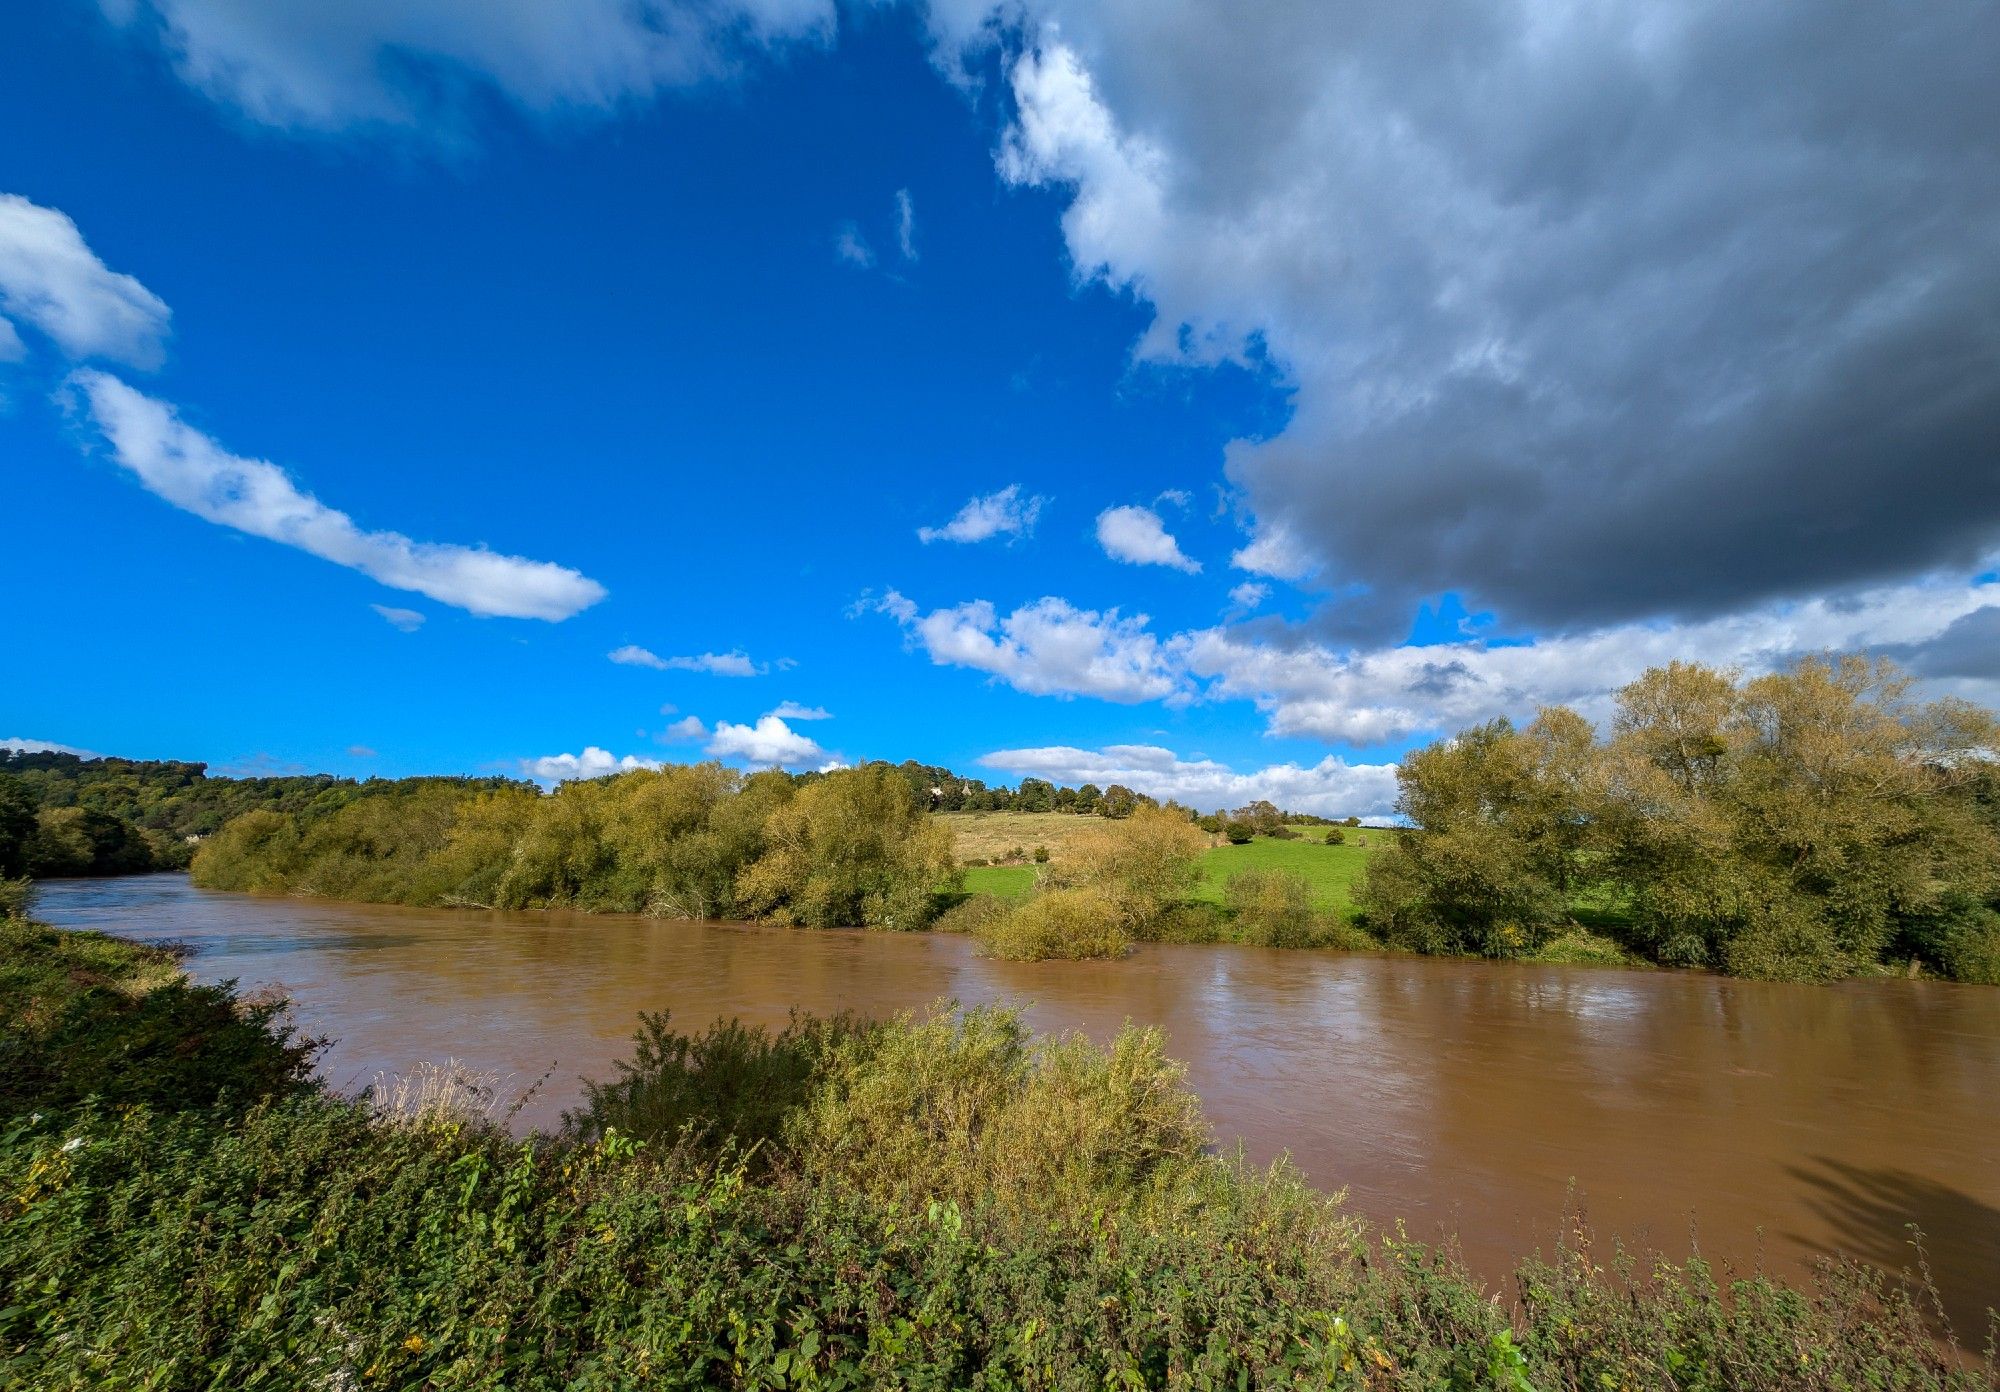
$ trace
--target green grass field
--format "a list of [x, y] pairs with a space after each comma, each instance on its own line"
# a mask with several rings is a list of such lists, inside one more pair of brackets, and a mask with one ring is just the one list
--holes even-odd
[[1285, 870], [1302, 875], [1311, 885], [1315, 905], [1351, 917], [1354, 910], [1353, 890], [1362, 877], [1369, 855], [1393, 843], [1394, 832], [1378, 830], [1347, 830], [1348, 843], [1331, 847], [1323, 843], [1324, 828], [1303, 828], [1297, 840], [1258, 838], [1244, 845], [1225, 845], [1208, 850], [1200, 865], [1201, 879], [1192, 897], [1198, 902], [1222, 904], [1228, 877], [1246, 869]]
[[[1395, 832], [1381, 829], [1348, 829], [1346, 845], [1330, 846], [1323, 844], [1325, 828], [1302, 828], [1296, 841], [1260, 837], [1243, 846], [1221, 845], [1206, 851], [1200, 866], [1201, 878], [1192, 897], [1195, 901], [1221, 905], [1228, 877], [1244, 869], [1279, 869], [1299, 873], [1311, 884], [1316, 905], [1351, 916], [1354, 908], [1353, 889], [1365, 871], [1368, 856], [1393, 843]], [[1025, 895], [1034, 887], [1037, 866], [1023, 865], [966, 867], [964, 885], [967, 892], [1011, 899]], [[1063, 817], [1061, 821], [1090, 823], [1093, 819]], [[1051, 814], [1015, 814], [1019, 817]]]
[[1019, 898], [1027, 894], [1035, 884], [1037, 868], [1034, 864], [999, 866], [971, 866], [964, 869], [964, 888], [968, 893], [993, 895], [1005, 899]]

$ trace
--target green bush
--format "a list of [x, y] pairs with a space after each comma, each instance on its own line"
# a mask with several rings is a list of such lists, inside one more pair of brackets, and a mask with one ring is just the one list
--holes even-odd
[[0, 920], [27, 918], [34, 887], [31, 879], [22, 878], [0, 879]]
[[1254, 838], [1255, 830], [1249, 823], [1231, 819], [1223, 825], [1223, 833], [1231, 845], [1248, 845]]
[[1328, 829], [1324, 836], [1324, 845], [1339, 845], [1344, 844], [1346, 839], [1345, 832], [1339, 827]]
[[1232, 937], [1248, 945], [1272, 947], [1303, 947], [1319, 945], [1324, 936], [1321, 914], [1313, 907], [1310, 884], [1302, 874], [1283, 870], [1246, 869], [1231, 876], [1225, 885], [1224, 902], [1232, 917]]
[[[0, 1121], [0, 1385], [35, 1389], [554, 1388], [1006, 1388], [1681, 1389], [1923, 1389], [1994, 1392], [2000, 1381], [1927, 1327], [1917, 1292], [1855, 1265], [1827, 1264], [1809, 1291], [1754, 1277], [1721, 1287], [1700, 1259], [1625, 1272], [1579, 1237], [1517, 1271], [1511, 1306], [1474, 1280], [1450, 1251], [1371, 1231], [1281, 1166], [1264, 1173], [1211, 1153], [1197, 1103], [1154, 1032], [1128, 1028], [1107, 1048], [1076, 1038], [1035, 1041], [1013, 1011], [937, 1011], [870, 1028], [802, 1020], [775, 1036], [726, 1024], [686, 1040], [652, 1020], [600, 1119], [559, 1136], [515, 1139], [476, 1119], [394, 1120], [370, 1104], [282, 1086], [248, 1109], [49, 1104]], [[91, 991], [163, 991], [172, 961], [88, 933], [6, 942], [0, 1020], [59, 1018]], [[129, 1099], [166, 1096], [175, 1061], [156, 1050], [130, 1059]], [[216, 1061], [223, 1097], [255, 1094], [262, 1065], [242, 1052]], [[610, 1113], [647, 1127], [638, 1096], [665, 1101], [656, 1143], [641, 1144]]]
[[1977, 918], [1955, 925], [1942, 941], [1939, 954], [1942, 967], [1951, 978], [1961, 982], [1988, 985], [2000, 985], [2000, 913], [1989, 911]]
[[931, 926], [933, 931], [965, 934], [977, 936], [988, 926], [1011, 911], [1013, 905], [1007, 900], [989, 893], [970, 894], [941, 913]]
[[241, 1001], [228, 985], [197, 985], [185, 980], [174, 952], [93, 933], [64, 932], [11, 917], [0, 922], [0, 1115], [73, 1105], [91, 1097], [114, 1107], [141, 1105], [164, 1110], [211, 1107], [226, 1096], [240, 1104], [303, 1087], [317, 1044], [296, 1039], [280, 1023], [282, 1000]]
[[1649, 965], [1614, 940], [1578, 926], [1553, 938], [1522, 960], [1558, 965], [1609, 966], [1627, 967]]
[[1121, 957], [1129, 950], [1131, 939], [1124, 925], [1124, 913], [1119, 901], [1107, 892], [1092, 887], [1042, 890], [973, 929], [990, 955], [1007, 960], [1029, 961], [1053, 958], [1082, 959]]
[[1031, 859], [1037, 864], [1046, 864], [1050, 859], [1050, 852], [1047, 846], [1037, 845], [1033, 850]]
[[793, 1016], [786, 1028], [775, 1034], [731, 1019], [694, 1036], [673, 1032], [665, 1012], [642, 1014], [632, 1060], [617, 1062], [615, 1079], [605, 1083], [586, 1082], [586, 1107], [565, 1116], [567, 1131], [594, 1144], [613, 1132], [647, 1142], [690, 1145], [705, 1152], [740, 1150], [758, 1164], [767, 1162], [789, 1116], [809, 1099], [831, 1057], [850, 1042], [866, 1046], [878, 1028], [848, 1013], [828, 1018]]
[[989, 1007], [903, 1016], [874, 1033], [849, 1035], [835, 1049], [820, 1085], [786, 1128], [787, 1153], [806, 1174], [842, 1190], [915, 1205], [945, 1199], [968, 1207], [990, 1197], [1017, 1212], [1068, 1216], [1206, 1192], [1214, 1168], [1205, 1153], [1210, 1137], [1182, 1066], [1166, 1058], [1159, 1032], [1127, 1025], [1105, 1050], [1080, 1037], [1032, 1039], [1017, 1011]]

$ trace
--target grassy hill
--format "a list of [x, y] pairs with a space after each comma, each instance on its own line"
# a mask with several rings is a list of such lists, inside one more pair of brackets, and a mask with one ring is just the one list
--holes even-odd
[[[1295, 840], [1260, 837], [1245, 845], [1216, 844], [1203, 858], [1195, 901], [1221, 904], [1228, 877], [1244, 869], [1283, 869], [1303, 875], [1311, 885], [1317, 906], [1352, 915], [1353, 889], [1362, 876], [1369, 856], [1394, 842], [1395, 830], [1380, 828], [1345, 829], [1346, 844], [1324, 845], [1325, 827], [1301, 827]], [[1059, 813], [951, 813], [941, 818], [953, 831], [959, 861], [995, 860], [1018, 848], [1031, 852], [1035, 846], [1047, 846], [1052, 860], [1059, 860], [1068, 841], [1102, 823], [1100, 818]], [[964, 884], [968, 891], [1013, 898], [1026, 894], [1035, 884], [1036, 868], [1032, 863], [967, 865]]]

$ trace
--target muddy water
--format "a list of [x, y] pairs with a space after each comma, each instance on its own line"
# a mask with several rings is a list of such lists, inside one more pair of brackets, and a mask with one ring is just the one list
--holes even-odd
[[725, 1016], [778, 1024], [791, 1009], [885, 1013], [947, 998], [1024, 1003], [1034, 1027], [1106, 1035], [1127, 1018], [1162, 1027], [1224, 1143], [1240, 1139], [1258, 1160], [1287, 1151], [1317, 1185], [1348, 1188], [1354, 1208], [1378, 1220], [1405, 1219], [1414, 1237], [1454, 1232], [1475, 1268], [1498, 1277], [1514, 1256], [1549, 1246], [1570, 1203], [1599, 1231], [1682, 1255], [1693, 1240], [1708, 1257], [1794, 1276], [1818, 1253], [1844, 1252], [1897, 1268], [1910, 1262], [1905, 1224], [1922, 1226], [1932, 1266], [1962, 1329], [1981, 1339], [1980, 1310], [2000, 1297], [2000, 990], [1899, 980], [1797, 988], [1700, 976], [1229, 948], [1148, 946], [1126, 962], [1013, 964], [983, 960], [963, 938], [658, 922], [626, 917], [413, 910], [202, 893], [174, 875], [46, 885], [36, 915], [52, 922], [190, 942], [196, 976], [284, 986], [304, 1031], [334, 1037], [321, 1070], [338, 1087], [446, 1056], [508, 1077], [517, 1090], [548, 1074], [521, 1119], [548, 1124], [579, 1097], [579, 1076], [607, 1076], [641, 1010], [668, 1010], [685, 1026]]

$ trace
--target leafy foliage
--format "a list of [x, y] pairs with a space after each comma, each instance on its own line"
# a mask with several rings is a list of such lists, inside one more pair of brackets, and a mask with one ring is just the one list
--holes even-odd
[[1816, 657], [1748, 682], [1684, 662], [1650, 670], [1620, 692], [1610, 740], [1601, 744], [1574, 711], [1548, 709], [1524, 732], [1498, 721], [1409, 755], [1399, 770], [1400, 808], [1416, 825], [1392, 851], [1374, 858], [1361, 898], [1370, 925], [1395, 945], [1420, 950], [1532, 956], [1555, 934], [1570, 933], [1576, 906], [1587, 899], [1609, 906], [1595, 926], [1650, 960], [1775, 979], [1821, 981], [1913, 960], [1965, 981], [1992, 979], [2000, 897], [2000, 820], [1994, 800], [1996, 732], [1991, 714], [1958, 701], [1919, 704], [1909, 699], [1910, 681], [1887, 662]]
[[[654, 1079], [688, 1121], [645, 1141], [624, 1129], [617, 1093], [582, 1133], [522, 1140], [441, 1110], [396, 1120], [365, 1103], [282, 1089], [247, 1110], [77, 1104], [0, 1122], [0, 1385], [45, 1388], [545, 1387], [1402, 1388], [1926, 1389], [1994, 1392], [1995, 1376], [1931, 1335], [1910, 1292], [1861, 1267], [1829, 1265], [1809, 1292], [1754, 1278], [1722, 1288], [1700, 1260], [1611, 1276], [1582, 1236], [1518, 1271], [1511, 1305], [1482, 1288], [1448, 1252], [1370, 1230], [1281, 1167], [1265, 1173], [1208, 1153], [1198, 1106], [1154, 1034], [1127, 1029], [1109, 1046], [1031, 1039], [1011, 1012], [942, 1010], [869, 1029], [800, 1025], [759, 1042], [729, 1025], [685, 1041], [654, 1022], [627, 1077]], [[6, 1013], [38, 1012], [53, 976], [6, 981]], [[747, 1163], [739, 1144], [748, 1133], [779, 1138], [760, 1163]]]
[[202, 845], [191, 870], [195, 883], [209, 888], [313, 895], [371, 902], [510, 908], [565, 907], [689, 918], [757, 915], [803, 926], [923, 927], [935, 912], [934, 896], [955, 879], [948, 833], [936, 825], [894, 771], [879, 765], [800, 780], [774, 770], [745, 776], [714, 762], [567, 783], [548, 796], [525, 784], [449, 779], [412, 779], [370, 786], [349, 801], [304, 815], [265, 811], [247, 813]]

